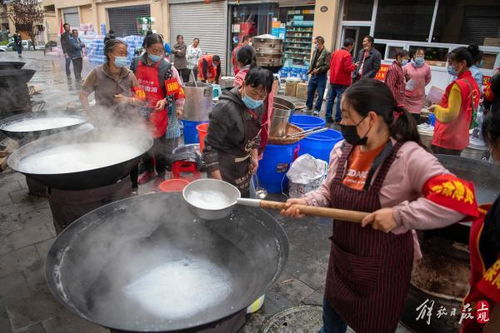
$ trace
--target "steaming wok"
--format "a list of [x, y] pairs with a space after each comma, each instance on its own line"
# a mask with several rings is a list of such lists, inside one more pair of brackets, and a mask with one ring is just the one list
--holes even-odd
[[[473, 182], [475, 187], [476, 197], [478, 204], [490, 203], [494, 201], [500, 192], [500, 170], [491, 163], [484, 161], [456, 156], [446, 155], [435, 155], [444, 166], [458, 177]], [[428, 230], [424, 232], [424, 236], [437, 236], [464, 244], [469, 244], [469, 238], [471, 221], [454, 224], [442, 229]]]
[[[9, 137], [16, 140], [25, 139], [31, 140], [36, 139], [43, 135], [52, 134], [62, 130], [67, 130], [75, 128], [85, 123], [86, 119], [84, 116], [76, 114], [60, 113], [49, 114], [45, 112], [29, 112], [11, 116], [0, 120], [0, 131]], [[24, 121], [35, 119], [40, 119], [55, 118], [57, 117], [71, 118], [75, 120], [76, 124], [64, 126], [56, 124], [52, 125], [54, 127], [35, 130], [17, 130], [9, 129], [9, 126], [22, 123]]]
[[[265, 292], [276, 280], [284, 268], [288, 254], [288, 241], [284, 231], [274, 218], [262, 210], [237, 206], [233, 215], [224, 219], [213, 221], [198, 220], [188, 208], [181, 195], [176, 193], [155, 193], [121, 200], [99, 208], [79, 218], [59, 235], [49, 252], [46, 265], [46, 276], [50, 290], [56, 298], [70, 310], [83, 318], [105, 327], [129, 331], [171, 331], [197, 327], [216, 321], [243, 310]], [[200, 279], [193, 280], [188, 277], [177, 280], [177, 283], [165, 284], [154, 293], [146, 294], [142, 301], [162, 303], [151, 309], [130, 293], [130, 287], [159, 267], [176, 267], [165, 274], [160, 281], [170, 281], [181, 270], [197, 269], [196, 262], [208, 261], [214, 270], [199, 271]], [[226, 294], [215, 293], [221, 281], [219, 269], [229, 275]], [[193, 295], [188, 295], [192, 288], [204, 291]], [[179, 299], [178, 290], [184, 290], [187, 294]], [[150, 282], [141, 288], [155, 287], [156, 283]], [[164, 306], [164, 302], [175, 304], [175, 309]], [[207, 279], [214, 280], [212, 284], [206, 283]]]
[[[79, 190], [99, 187], [112, 184], [129, 174], [131, 170], [138, 162], [141, 156], [152, 147], [153, 141], [151, 137], [144, 131], [128, 128], [110, 128], [90, 129], [83, 126], [74, 130], [62, 132], [44, 137], [23, 146], [18, 149], [11, 154], [8, 160], [8, 165], [12, 169], [36, 180], [47, 186], [63, 190]], [[35, 170], [38, 166], [36, 163], [28, 169], [23, 160], [28, 158], [32, 158], [35, 154], [42, 153], [47, 150], [70, 144], [93, 143], [92, 142], [118, 144], [125, 147], [130, 147], [138, 152], [131, 157], [114, 164], [83, 170], [63, 172], [49, 172], [42, 170]]]

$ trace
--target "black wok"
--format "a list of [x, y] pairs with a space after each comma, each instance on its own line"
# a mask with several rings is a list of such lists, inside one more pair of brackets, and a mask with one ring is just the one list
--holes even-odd
[[[47, 136], [22, 146], [11, 154], [8, 160], [8, 165], [12, 169], [36, 180], [47, 186], [63, 190], [80, 190], [94, 188], [112, 184], [129, 174], [131, 170], [138, 162], [142, 155], [152, 147], [153, 141], [151, 137], [145, 131], [126, 128], [103, 128], [99, 129], [77, 128], [77, 129], [63, 132]], [[63, 173], [52, 173], [54, 174], [28, 172], [23, 170], [21, 162], [24, 158], [51, 148], [72, 143], [97, 142], [95, 141], [108, 142], [114, 142], [133, 146], [138, 148], [140, 152], [134, 157], [116, 164], [104, 167], [82, 171]]]
[[[20, 114], [14, 115], [0, 120], [0, 131], [9, 137], [16, 140], [24, 140], [31, 141], [36, 139], [42, 136], [47, 135], [53, 134], [63, 130], [68, 130], [73, 129], [81, 125], [86, 122], [86, 118], [84, 116], [76, 114], [60, 113], [34, 112], [28, 112]], [[78, 119], [80, 123], [73, 125], [61, 127], [56, 127], [48, 129], [35, 131], [13, 131], [6, 128], [8, 126], [15, 123], [30, 119], [37, 119], [46, 118], [48, 117], [69, 117]]]
[[0, 64], [0, 70], [9, 69], [21, 69], [25, 64], [25, 62], [15, 61], [1, 61]]
[[31, 80], [34, 75], [36, 71], [31, 69], [5, 69], [0, 71], [0, 87], [7, 87], [14, 88], [17, 86], [25, 84]]
[[[121, 200], [99, 208], [79, 218], [59, 235], [49, 252], [46, 264], [46, 276], [50, 290], [56, 298], [70, 310], [83, 318], [102, 326], [119, 330], [143, 332], [173, 331], [200, 327], [241, 311], [266, 292], [283, 270], [288, 256], [288, 241], [285, 232], [273, 217], [261, 209], [237, 207], [233, 215], [224, 219], [212, 221], [199, 220], [188, 208], [181, 195], [176, 193], [156, 193]], [[168, 313], [169, 307], [156, 307], [167, 312], [159, 314], [143, 305], [127, 293], [129, 286], [149, 272], [160, 266], [184, 262], [185, 269], [195, 269], [197, 260], [204, 260], [216, 265], [217, 269], [211, 270], [193, 284], [181, 279], [176, 285], [164, 285], [159, 292], [166, 302], [174, 301], [175, 290], [198, 288], [202, 291], [195, 298], [177, 299], [175, 311], [188, 307], [190, 314]], [[204, 276], [217, 276], [218, 269], [228, 272], [230, 277], [227, 284], [229, 292], [222, 297], [212, 297], [215, 286], [205, 284]], [[171, 269], [166, 275], [179, 274], [177, 270]]]

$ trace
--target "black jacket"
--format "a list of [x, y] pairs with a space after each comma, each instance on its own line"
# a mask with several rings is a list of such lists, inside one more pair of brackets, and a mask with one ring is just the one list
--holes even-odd
[[[229, 91], [223, 91], [219, 101], [209, 115], [210, 126], [205, 142], [205, 148], [203, 154], [203, 158], [209, 172], [219, 169], [219, 164], [218, 151], [230, 152], [239, 150], [245, 143], [245, 124], [243, 119], [249, 119], [251, 117], [247, 111], [248, 109], [243, 102], [239, 90], [238, 86]], [[259, 116], [260, 122], [263, 112], [263, 107], [254, 110]], [[245, 154], [242, 152], [242, 156]]]
[[63, 51], [64, 54], [68, 54], [69, 53], [71, 48], [71, 44], [69, 39], [71, 35], [70, 32], [64, 32], [61, 36], [60, 43], [61, 41], [61, 47]]
[[[379, 51], [374, 48], [373, 47], [364, 62], [363, 68], [363, 72], [362, 78], [374, 78], [380, 67], [381, 61], [381, 55]], [[354, 73], [354, 78], [357, 79], [359, 78], [359, 73], [360, 67], [363, 62], [363, 58], [365, 50], [361, 49], [358, 54], [356, 61], [358, 65]]]

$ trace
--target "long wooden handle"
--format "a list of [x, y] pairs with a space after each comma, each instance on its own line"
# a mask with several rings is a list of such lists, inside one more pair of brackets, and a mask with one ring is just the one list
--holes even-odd
[[[339, 220], [360, 223], [364, 217], [366, 217], [369, 213], [365, 212], [346, 210], [330, 208], [309, 206], [303, 205], [295, 205], [296, 209], [297, 207], [301, 213], [306, 215], [313, 216], [327, 217]], [[286, 204], [283, 202], [260, 200], [260, 207], [263, 208], [279, 210], [284, 209]]]

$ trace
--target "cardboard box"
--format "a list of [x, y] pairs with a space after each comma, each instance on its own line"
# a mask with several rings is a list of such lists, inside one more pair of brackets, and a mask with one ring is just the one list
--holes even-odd
[[307, 90], [308, 84], [302, 82], [297, 84], [296, 93], [296, 97], [302, 99], [307, 99]]
[[491, 46], [500, 47], [500, 38], [491, 38], [486, 37], [484, 40], [483, 46]]
[[287, 81], [286, 83], [285, 92], [285, 96], [290, 96], [295, 97], [296, 95], [296, 90], [298, 83], [297, 81]]

